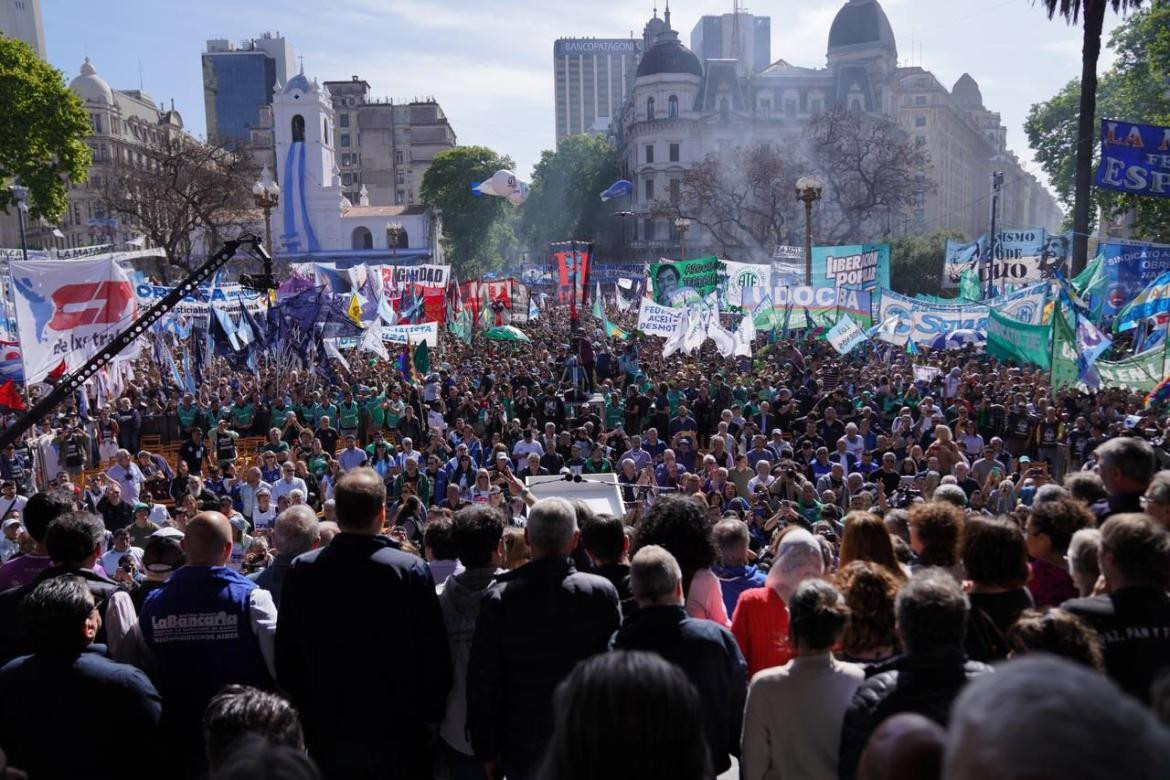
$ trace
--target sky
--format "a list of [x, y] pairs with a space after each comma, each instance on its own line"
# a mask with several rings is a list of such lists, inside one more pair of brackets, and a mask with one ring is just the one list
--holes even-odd
[[[95, 4], [88, 0], [45, 0], [42, 12], [49, 61], [72, 80], [86, 55], [114, 89], [142, 88], [158, 102], [174, 101], [190, 133], [206, 135], [200, 56], [209, 38], [247, 39], [267, 31], [283, 33], [303, 61], [306, 74], [323, 82], [358, 75], [370, 83], [373, 96], [402, 100], [434, 96], [447, 114], [460, 144], [481, 144], [514, 158], [520, 178], [528, 178], [542, 151], [555, 145], [552, 48], [557, 37], [638, 37], [651, 14], [653, 0], [349, 0], [339, 3], [292, 3], [269, 0], [205, 0], [170, 14], [171, 3], [137, 0]], [[949, 87], [966, 71], [980, 84], [986, 107], [1001, 112], [1010, 146], [1035, 174], [1022, 125], [1032, 104], [1047, 98], [1080, 74], [1080, 30], [1051, 20], [1033, 0], [881, 0], [893, 27], [902, 65], [921, 65]], [[747, 0], [745, 11], [771, 16], [772, 58], [808, 67], [823, 67], [830, 24], [845, 0]], [[732, 0], [676, 0], [671, 4], [672, 24], [686, 45], [700, 15], [731, 12]], [[1101, 70], [1112, 64], [1112, 52], [1102, 52]], [[1119, 22], [1110, 12], [1106, 32]]]

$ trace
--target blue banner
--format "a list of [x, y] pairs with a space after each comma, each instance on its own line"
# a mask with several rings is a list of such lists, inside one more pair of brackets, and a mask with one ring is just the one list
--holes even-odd
[[1114, 120], [1101, 120], [1101, 159], [1096, 178], [1097, 186], [1130, 194], [1161, 197], [1170, 197], [1170, 127], [1137, 124]]
[[1170, 245], [1109, 242], [1101, 245], [1100, 251], [1104, 259], [1105, 282], [1104, 287], [1104, 299], [1101, 306], [1094, 300], [1091, 305], [1095, 313], [1099, 308], [1105, 319], [1113, 316], [1147, 286], [1161, 275], [1170, 271]]
[[833, 247], [814, 247], [812, 251], [812, 287], [841, 288], [870, 291], [876, 288], [890, 289], [890, 248], [888, 244], [865, 244]]

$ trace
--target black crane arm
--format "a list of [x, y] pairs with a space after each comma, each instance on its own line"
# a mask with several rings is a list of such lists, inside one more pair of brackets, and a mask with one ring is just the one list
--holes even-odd
[[117, 355], [148, 331], [152, 325], [173, 309], [183, 298], [195, 292], [197, 288], [235, 257], [241, 245], [248, 245], [264, 262], [264, 274], [253, 277], [242, 277], [242, 281], [251, 286], [269, 289], [275, 286], [272, 274], [271, 260], [258, 236], [244, 235], [236, 239], [226, 241], [223, 247], [176, 286], [166, 295], [141, 314], [130, 326], [115, 337], [79, 368], [62, 378], [53, 389], [8, 428], [0, 432], [0, 450], [13, 443], [38, 420], [53, 411], [55, 407], [79, 389], [102, 367], [109, 364]]

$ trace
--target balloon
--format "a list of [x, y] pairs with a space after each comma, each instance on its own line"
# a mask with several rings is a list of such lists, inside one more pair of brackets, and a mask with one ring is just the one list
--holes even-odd
[[603, 202], [630, 195], [633, 191], [633, 184], [627, 180], [618, 180], [603, 192], [600, 197]]
[[495, 195], [506, 197], [516, 190], [517, 182], [515, 175], [511, 171], [503, 170], [499, 170], [488, 180]]

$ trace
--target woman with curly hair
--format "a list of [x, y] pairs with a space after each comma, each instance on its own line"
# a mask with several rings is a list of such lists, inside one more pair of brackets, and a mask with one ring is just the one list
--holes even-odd
[[1069, 599], [1077, 598], [1080, 594], [1070, 574], [1067, 553], [1073, 536], [1079, 529], [1093, 526], [1093, 516], [1083, 504], [1069, 497], [1033, 505], [1024, 528], [1028, 553], [1032, 560], [1029, 566], [1031, 575], [1027, 586], [1038, 608], [1057, 606]]
[[912, 573], [924, 568], [937, 567], [946, 570], [958, 581], [965, 579], [959, 556], [959, 541], [964, 522], [964, 515], [959, 508], [948, 502], [927, 502], [913, 505], [909, 511], [910, 546], [915, 554], [915, 559], [911, 566]]
[[712, 620], [726, 627], [730, 625], [718, 580], [710, 568], [716, 559], [712, 527], [705, 510], [705, 502], [694, 497], [672, 495], [660, 498], [650, 509], [637, 531], [635, 550], [648, 545], [658, 545], [668, 550], [677, 560], [681, 569], [686, 611], [690, 617]]
[[899, 581], [905, 581], [908, 575], [902, 568], [896, 557], [890, 534], [882, 519], [869, 512], [854, 511], [846, 515], [839, 557], [840, 561], [839, 566], [843, 567], [856, 560], [869, 561], [883, 566]]
[[852, 615], [843, 635], [838, 656], [841, 660], [868, 664], [881, 662], [899, 654], [899, 644], [895, 631], [895, 601], [901, 582], [885, 567], [870, 561], [854, 560], [841, 568], [834, 577], [835, 584], [842, 592]]
[[1104, 671], [1103, 648], [1099, 634], [1081, 619], [1070, 613], [1055, 609], [1045, 612], [1034, 610], [1025, 610], [1008, 630], [1006, 637], [1013, 657], [1033, 653], [1047, 653], [1067, 658], [1102, 672]]

